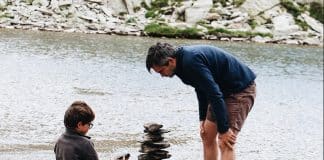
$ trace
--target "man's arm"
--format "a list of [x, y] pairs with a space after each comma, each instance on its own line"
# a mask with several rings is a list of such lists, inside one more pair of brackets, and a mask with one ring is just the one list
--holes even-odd
[[196, 58], [192, 67], [193, 73], [192, 77], [193, 76], [195, 80], [195, 82], [200, 90], [204, 91], [204, 92], [208, 98], [211, 104], [212, 117], [216, 118], [216, 122], [218, 127], [218, 132], [223, 133], [227, 132], [229, 128], [228, 115], [227, 107], [223, 98], [223, 95], [218, 85], [215, 81], [210, 70], [208, 68], [199, 58], [200, 57], [194, 57]]
[[195, 87], [195, 91], [197, 96], [199, 107], [199, 117], [200, 121], [204, 121], [206, 119], [208, 104], [208, 100], [206, 94], [200, 90], [196, 88]]

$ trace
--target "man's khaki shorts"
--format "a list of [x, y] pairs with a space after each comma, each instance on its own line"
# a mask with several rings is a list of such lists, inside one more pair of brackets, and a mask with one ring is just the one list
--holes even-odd
[[[225, 101], [229, 115], [229, 122], [230, 128], [234, 130], [234, 132], [239, 132], [243, 126], [244, 122], [253, 106], [256, 95], [256, 86], [255, 82], [254, 82], [242, 91], [238, 93], [232, 94], [226, 97], [225, 96]], [[217, 121], [212, 117], [210, 105], [209, 103], [207, 115], [207, 119], [213, 122]]]

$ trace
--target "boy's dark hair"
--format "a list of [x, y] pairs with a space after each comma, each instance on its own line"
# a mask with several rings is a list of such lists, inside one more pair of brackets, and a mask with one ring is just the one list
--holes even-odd
[[81, 101], [74, 101], [66, 111], [64, 117], [64, 124], [66, 128], [75, 129], [77, 126], [78, 122], [82, 122], [84, 124], [91, 122], [94, 120], [95, 116], [94, 112], [92, 110], [85, 102]]
[[148, 53], [146, 59], [146, 67], [149, 73], [150, 71], [150, 70], [154, 65], [159, 66], [163, 66], [168, 64], [168, 59], [166, 58], [170, 57], [175, 58], [176, 56], [176, 51], [175, 47], [170, 44], [166, 43], [161, 43], [159, 42], [155, 44], [157, 45], [153, 45], [149, 48]]

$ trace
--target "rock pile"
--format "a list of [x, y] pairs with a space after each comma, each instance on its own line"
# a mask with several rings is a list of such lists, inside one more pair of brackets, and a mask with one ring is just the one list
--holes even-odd
[[145, 130], [144, 131], [145, 134], [142, 141], [138, 141], [141, 143], [141, 150], [140, 148], [139, 152], [143, 153], [138, 156], [138, 160], [160, 160], [170, 158], [171, 156], [168, 151], [164, 150], [165, 149], [171, 146], [170, 145], [167, 141], [164, 141], [164, 137], [162, 135], [170, 131], [164, 129], [160, 129], [164, 126], [163, 125], [155, 123], [148, 123], [144, 125]]

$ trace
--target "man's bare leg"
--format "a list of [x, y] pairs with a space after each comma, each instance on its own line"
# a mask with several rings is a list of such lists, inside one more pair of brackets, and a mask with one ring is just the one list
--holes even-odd
[[214, 122], [207, 120], [205, 120], [203, 124], [203, 131], [201, 131], [201, 137], [203, 142], [204, 156], [204, 160], [217, 160], [218, 158], [218, 144], [216, 140], [217, 134], [217, 126]]
[[[221, 141], [220, 140], [219, 144], [221, 155], [221, 160], [235, 160], [235, 144], [232, 144], [232, 148], [231, 148], [227, 145], [225, 144]], [[233, 132], [237, 137], [238, 133], [239, 132], [234, 131]]]

